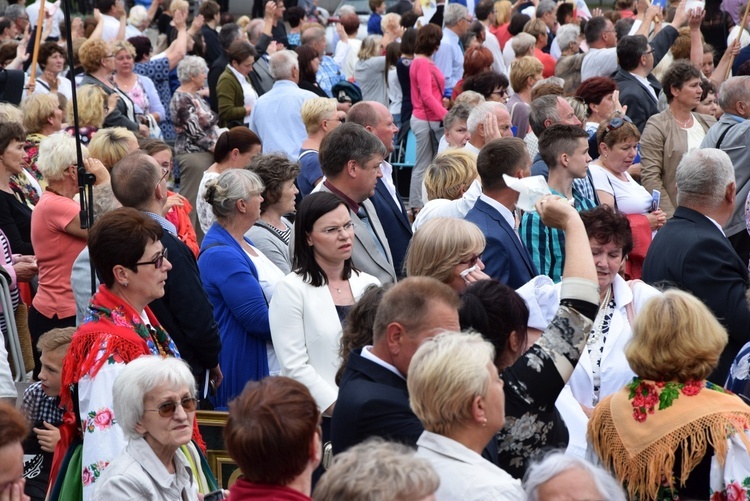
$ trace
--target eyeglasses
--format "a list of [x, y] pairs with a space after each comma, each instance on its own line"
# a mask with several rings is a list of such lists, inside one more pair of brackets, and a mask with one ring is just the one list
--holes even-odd
[[606, 129], [602, 135], [600, 142], [604, 142], [606, 135], [610, 132], [616, 130], [621, 127], [626, 123], [633, 123], [629, 117], [625, 115], [621, 117], [615, 117], [607, 124]]
[[342, 226], [328, 227], [321, 230], [320, 229], [320, 233], [328, 236], [332, 236], [337, 235], [342, 231], [346, 233], [353, 231], [354, 227], [354, 223], [351, 221]]
[[157, 186], [161, 184], [161, 183], [170, 173], [172, 169], [172, 165], [171, 162], [169, 166], [160, 165], [161, 171], [162, 171], [162, 175], [157, 183]]
[[115, 54], [111, 54], [104, 56], [104, 58], [102, 59], [115, 58]]
[[339, 116], [335, 116], [324, 120], [329, 121], [338, 121], [343, 124], [344, 123], [346, 122], [346, 118], [344, 117]]
[[136, 266], [147, 265], [153, 265], [157, 269], [161, 268], [165, 259], [167, 259], [168, 255], [168, 248], [163, 248], [162, 252], [155, 258], [151, 261], [139, 262], [135, 263]]
[[492, 92], [492, 95], [497, 95], [501, 97], [504, 97], [508, 95], [508, 93], [506, 89], [499, 89], [501, 90], [496, 90]]
[[173, 417], [178, 406], [182, 406], [186, 413], [195, 411], [197, 406], [197, 399], [192, 397], [187, 397], [178, 402], [170, 401], [162, 403], [155, 409], [145, 409], [145, 411], [154, 412], [158, 412], [161, 417], [168, 418]]
[[649, 50], [648, 50], [641, 55], [646, 55], [651, 54], [655, 51], [654, 50], [653, 48], [649, 48]]
[[473, 254], [468, 260], [462, 261], [457, 264], [464, 264], [468, 266], [468, 267], [472, 267], [476, 265], [477, 263], [481, 258], [481, 254]]

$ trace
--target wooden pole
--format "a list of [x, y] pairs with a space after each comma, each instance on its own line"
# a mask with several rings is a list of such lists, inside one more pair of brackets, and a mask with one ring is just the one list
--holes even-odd
[[[39, 4], [38, 17], [38, 21], [36, 29], [34, 46], [32, 58], [30, 75], [29, 80], [29, 84], [33, 84], [35, 82], [37, 67], [37, 63], [40, 44], [41, 36], [44, 26], [46, 10], [45, 9], [45, 0], [38, 0]], [[69, 26], [67, 31], [70, 31]]]
[[[740, 43], [741, 39], [741, 36], [744, 32], [748, 14], [750, 11], [750, 1], [746, 6], [745, 10], [737, 37], [735, 40], [736, 43]], [[733, 53], [730, 57], [729, 63], [725, 77], [725, 79], [728, 78], [732, 68], [735, 56]]]

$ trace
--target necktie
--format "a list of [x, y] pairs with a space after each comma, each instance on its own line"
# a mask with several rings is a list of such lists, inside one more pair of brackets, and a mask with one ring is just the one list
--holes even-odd
[[387, 260], [388, 260], [384, 247], [374, 229], [369, 218], [368, 214], [366, 210], [363, 206], [360, 206], [357, 215], [361, 222], [367, 229], [371, 235], [376, 245], [377, 249], [382, 256]]

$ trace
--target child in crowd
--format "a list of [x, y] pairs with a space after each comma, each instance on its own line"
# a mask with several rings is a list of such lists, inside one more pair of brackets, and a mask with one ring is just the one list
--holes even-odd
[[26, 480], [25, 492], [32, 500], [45, 500], [50, 470], [54, 450], [60, 438], [58, 427], [62, 422], [64, 411], [60, 406], [61, 372], [64, 359], [76, 329], [72, 327], [54, 329], [42, 335], [37, 343], [37, 347], [41, 354], [41, 369], [38, 382], [32, 384], [24, 391], [22, 410], [29, 423], [33, 426], [33, 433], [29, 435], [24, 444], [24, 476]]
[[372, 12], [368, 22], [367, 29], [368, 35], [383, 35], [381, 24], [382, 16], [386, 11], [386, 7], [385, 0], [369, 0], [369, 5], [371, 12]]

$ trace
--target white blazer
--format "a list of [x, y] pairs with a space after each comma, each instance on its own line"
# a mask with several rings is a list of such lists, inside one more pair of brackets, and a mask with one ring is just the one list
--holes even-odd
[[[624, 279], [618, 275], [613, 282], [614, 297], [616, 305], [602, 355], [600, 367], [600, 400], [618, 391], [631, 381], [635, 375], [625, 357], [624, 350], [633, 333], [627, 315], [626, 306], [632, 303], [636, 315], [648, 299], [662, 293], [643, 282], [634, 282], [632, 290]], [[585, 458], [586, 448], [586, 434], [588, 419], [581, 408], [580, 404], [593, 408], [593, 384], [592, 363], [587, 347], [585, 347], [569, 381], [556, 402], [556, 407], [561, 414], [569, 430], [569, 444], [566, 452]]]
[[[338, 389], [334, 379], [340, 364], [339, 353], [339, 345], [342, 329], [333, 299], [327, 286], [315, 287], [304, 281], [300, 275], [291, 273], [278, 283], [269, 307], [269, 321], [274, 348], [280, 364], [282, 376], [287, 376], [304, 384], [310, 391], [321, 411], [326, 409], [337, 400]], [[352, 272], [349, 282], [355, 301], [359, 299], [369, 285], [380, 285], [378, 279], [363, 272], [359, 273]]]

